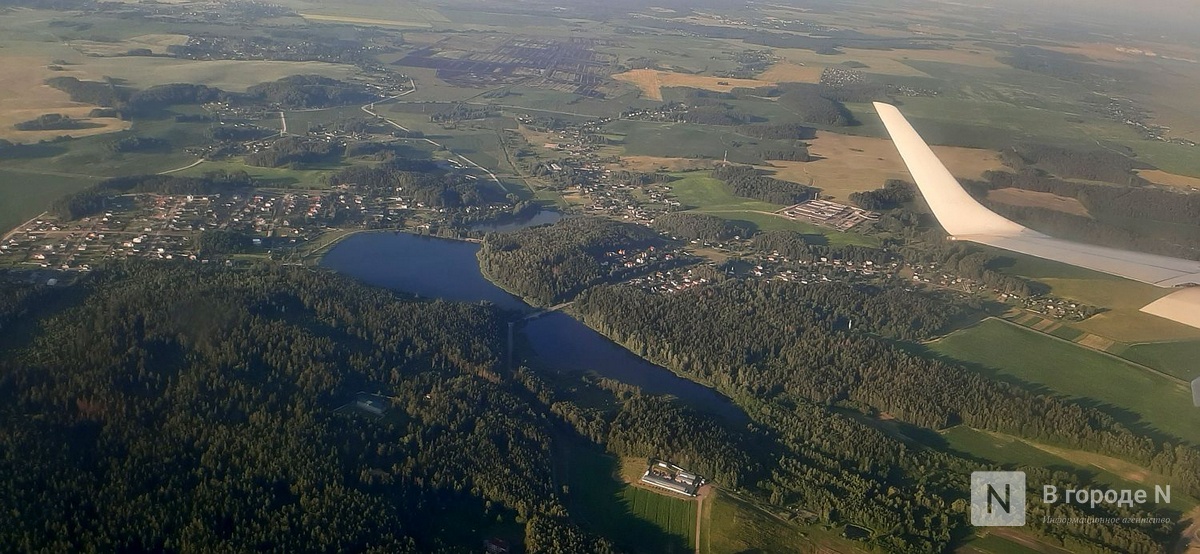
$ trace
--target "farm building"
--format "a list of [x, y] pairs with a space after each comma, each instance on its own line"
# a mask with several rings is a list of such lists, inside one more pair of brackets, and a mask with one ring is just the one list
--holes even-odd
[[703, 483], [703, 479], [699, 476], [689, 472], [680, 467], [668, 462], [652, 460], [650, 465], [639, 481], [643, 483], [689, 496], [696, 496], [698, 489]]

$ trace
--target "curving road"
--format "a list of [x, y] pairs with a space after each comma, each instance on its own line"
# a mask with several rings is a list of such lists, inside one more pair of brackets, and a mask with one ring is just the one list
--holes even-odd
[[[445, 149], [451, 156], [468, 165], [484, 173], [507, 194], [512, 192], [494, 173], [462, 155], [455, 152], [446, 146], [428, 138], [422, 138], [425, 142], [439, 148]], [[379, 115], [374, 109], [377, 103], [388, 102], [415, 92], [417, 88], [414, 80], [410, 77], [411, 88], [402, 93], [363, 105], [360, 109], [371, 116], [379, 118], [396, 128], [407, 133], [412, 131], [388, 118]]]

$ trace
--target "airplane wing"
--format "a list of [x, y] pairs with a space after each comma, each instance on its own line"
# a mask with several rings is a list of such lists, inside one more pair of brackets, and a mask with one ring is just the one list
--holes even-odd
[[[895, 145], [935, 217], [954, 240], [966, 240], [1036, 257], [1060, 262], [1162, 287], [1172, 287], [1200, 284], [1200, 261], [1195, 261], [1074, 242], [1055, 238], [1022, 226], [991, 211], [969, 195], [895, 106], [875, 102], [875, 107]], [[1200, 328], [1200, 288], [1174, 293], [1146, 307], [1144, 311]]]

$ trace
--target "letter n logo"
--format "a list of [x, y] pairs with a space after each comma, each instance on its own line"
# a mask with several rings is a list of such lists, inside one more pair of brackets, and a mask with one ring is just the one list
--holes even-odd
[[1026, 489], [1026, 477], [1024, 472], [973, 472], [971, 476], [971, 524], [977, 526], [1025, 526]]

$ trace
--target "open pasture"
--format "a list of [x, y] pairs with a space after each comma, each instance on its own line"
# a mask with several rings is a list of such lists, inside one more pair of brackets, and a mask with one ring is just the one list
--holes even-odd
[[108, 57], [104, 58], [89, 58], [80, 65], [70, 67], [71, 71], [59, 73], [85, 79], [96, 80], [106, 76], [119, 79], [125, 84], [139, 88], [172, 83], [188, 83], [208, 85], [230, 91], [241, 92], [254, 85], [275, 80], [292, 75], [315, 74], [338, 79], [345, 79], [358, 74], [357, 68], [348, 65], [319, 62], [303, 62], [260, 60], [193, 60], [153, 57]]
[[0, 236], [47, 209], [52, 202], [65, 195], [76, 192], [94, 184], [96, 180], [88, 177], [64, 174], [49, 175], [29, 172], [9, 170], [0, 168]]
[[[1007, 434], [987, 431], [960, 425], [941, 432], [940, 436], [950, 450], [1003, 465], [1008, 469], [1016, 469], [1024, 466], [1073, 469], [1087, 474], [1091, 482], [1118, 489], [1137, 489], [1170, 481], [1168, 477], [1153, 473], [1140, 465], [1120, 459], [1081, 450], [1041, 444]], [[1173, 503], [1162, 507], [1183, 512], [1195, 506], [1196, 499], [1181, 494], [1173, 495]], [[1090, 483], [1080, 482], [1075, 484], [1085, 486]]]
[[1014, 188], [1003, 188], [989, 191], [986, 197], [992, 201], [1015, 206], [1042, 208], [1085, 217], [1089, 216], [1088, 210], [1080, 201], [1075, 198], [1059, 196], [1054, 194]]
[[[851, 193], [881, 188], [888, 179], [912, 180], [891, 141], [887, 139], [819, 131], [816, 138], [809, 142], [809, 152], [818, 159], [808, 162], [769, 161], [770, 166], [763, 169], [773, 170], [777, 178], [821, 188], [823, 194], [845, 201]], [[960, 178], [976, 179], [981, 177], [984, 171], [1002, 169], [998, 154], [991, 150], [940, 146], [933, 149], [954, 175]]]
[[754, 79], [744, 79], [724, 78], [648, 69], [636, 69], [611, 76], [615, 79], [636, 85], [646, 98], [657, 101], [663, 101], [662, 89], [673, 87], [687, 87], [719, 92], [729, 92], [736, 88], [754, 88], [772, 85], [776, 83]]
[[804, 83], [818, 83], [824, 68], [818, 65], [806, 65], [788, 61], [781, 61], [772, 65], [765, 71], [757, 76], [757, 80], [775, 83], [797, 82]]
[[1173, 187], [1189, 191], [1200, 190], [1200, 178], [1186, 176], [1169, 173], [1159, 170], [1137, 170], [1138, 175], [1156, 184]]
[[702, 211], [723, 211], [746, 210], [772, 212], [783, 207], [778, 205], [756, 200], [735, 196], [729, 188], [723, 181], [710, 177], [706, 171], [684, 174], [679, 174], [682, 178], [668, 184], [674, 197], [685, 207]]
[[1140, 312], [1140, 308], [1174, 291], [1055, 262], [988, 247], [984, 249], [997, 256], [1011, 260], [1011, 264], [1000, 269], [1005, 273], [1026, 277], [1048, 285], [1055, 296], [1076, 300], [1085, 304], [1106, 308], [1103, 312], [1077, 323], [1072, 323], [1071, 327], [1123, 343], [1134, 343], [1154, 341], [1200, 339], [1200, 330], [1168, 320]]
[[989, 319], [973, 327], [955, 332], [931, 344], [932, 351], [964, 362], [986, 375], [1019, 381], [1033, 387], [1044, 387], [1056, 393], [1095, 405], [1124, 423], [1200, 444], [1200, 412], [1192, 408], [1190, 392], [1184, 384], [1111, 356], [1097, 352], [996, 319]]
[[688, 158], [680, 158], [645, 156], [622, 156], [619, 163], [610, 165], [610, 169], [620, 169], [639, 172], [652, 173], [664, 170], [670, 172], [680, 172], [711, 169], [715, 162], [711, 160]]
[[1192, 340], [1190, 341], [1178, 341], [1146, 343], [1132, 345], [1120, 353], [1122, 357], [1154, 368], [1184, 380], [1190, 381], [1200, 376], [1200, 341]]
[[839, 246], [844, 245], [852, 245], [878, 247], [880, 243], [876, 237], [849, 232], [843, 232], [792, 219], [766, 212], [741, 210], [743, 211], [706, 211], [704, 212], [728, 220], [750, 222], [762, 231], [786, 230], [806, 235], [806, 239], [811, 243], [819, 243], [822, 236], [829, 245]]
[[[71, 101], [68, 94], [44, 84], [45, 80], [65, 73], [47, 68], [53, 58], [40, 56], [7, 56], [0, 56], [0, 114], [0, 138], [19, 143], [31, 143], [64, 135], [78, 137], [109, 133], [129, 128], [130, 123], [116, 118], [87, 118], [94, 106]], [[84, 120], [95, 127], [69, 130], [21, 131], [15, 129], [14, 125], [49, 113], [57, 113]]]
[[134, 49], [146, 49], [157, 55], [167, 54], [169, 46], [186, 44], [188, 35], [171, 33], [154, 33], [141, 35], [115, 42], [106, 42], [91, 40], [72, 40], [70, 46], [86, 56], [120, 56]]
[[633, 474], [632, 466], [623, 464], [631, 469], [628, 476], [616, 459], [589, 449], [571, 450], [569, 470], [570, 492], [569, 501], [584, 518], [589, 529], [618, 541], [623, 550], [648, 554], [694, 551], [697, 501], [668, 496], [629, 484], [624, 480], [640, 477], [640, 473]]

